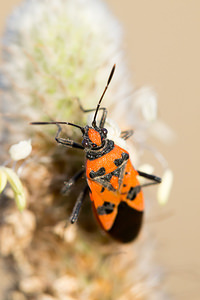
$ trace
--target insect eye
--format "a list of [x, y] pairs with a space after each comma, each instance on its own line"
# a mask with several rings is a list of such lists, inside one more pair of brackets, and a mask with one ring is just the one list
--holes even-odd
[[89, 143], [87, 139], [83, 139], [82, 144], [83, 147], [86, 148], [89, 146]]
[[102, 128], [102, 132], [106, 137], [108, 132], [106, 128]]

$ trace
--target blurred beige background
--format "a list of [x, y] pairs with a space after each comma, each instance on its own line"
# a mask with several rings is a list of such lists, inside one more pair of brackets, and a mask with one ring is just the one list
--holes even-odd
[[[156, 257], [160, 264], [165, 266], [167, 271], [166, 278], [166, 286], [172, 291], [176, 299], [190, 299], [195, 300], [200, 299], [200, 222], [199, 214], [200, 210], [199, 169], [200, 153], [199, 149], [200, 109], [200, 26], [200, 0], [166, 0], [162, 1], [158, 0], [125, 0], [121, 1], [111, 0], [105, 0], [124, 27], [125, 37], [125, 47], [130, 65], [134, 85], [139, 86], [148, 85], [152, 86], [158, 95], [159, 103], [159, 115], [175, 132], [178, 139], [171, 145], [155, 144], [165, 156], [174, 172], [175, 180], [169, 202], [165, 211], [172, 212], [172, 216], [149, 225], [152, 230], [157, 237], [159, 244], [156, 249]], [[0, 7], [0, 33], [2, 33], [6, 17], [16, 4], [22, 2], [18, 0], [8, 0], [4, 2], [1, 0]]]

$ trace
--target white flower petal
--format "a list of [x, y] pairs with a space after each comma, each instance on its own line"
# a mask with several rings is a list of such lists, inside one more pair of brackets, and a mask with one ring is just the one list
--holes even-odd
[[12, 145], [9, 150], [9, 153], [11, 157], [14, 161], [17, 161], [25, 158], [31, 153], [32, 149], [31, 141], [30, 139], [26, 141], [22, 141], [17, 144]]
[[157, 193], [157, 196], [159, 204], [164, 205], [167, 203], [172, 186], [173, 180], [173, 172], [169, 169], [167, 169], [162, 177], [162, 183], [159, 185]]

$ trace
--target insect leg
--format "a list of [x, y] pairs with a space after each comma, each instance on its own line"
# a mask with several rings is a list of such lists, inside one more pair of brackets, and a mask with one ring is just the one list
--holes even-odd
[[133, 135], [134, 131], [132, 130], [125, 130], [127, 131], [122, 131], [120, 137], [125, 140], [126, 140]]
[[153, 185], [160, 183], [161, 183], [161, 178], [157, 176], [149, 174], [139, 171], [137, 171], [139, 175], [140, 176], [141, 176], [148, 179], [153, 180], [153, 182], [147, 183], [141, 184], [143, 185], [138, 185], [134, 187], [131, 187], [127, 195], [127, 199], [134, 200], [139, 192], [141, 191], [141, 188]]
[[[99, 110], [103, 110], [102, 116], [101, 118], [99, 127], [102, 128], [104, 126], [107, 115], [107, 109], [105, 107], [101, 107], [100, 109], [99, 107]], [[84, 113], [88, 113], [94, 111], [96, 111], [96, 108], [92, 109], [87, 109], [87, 110], [83, 108], [82, 104], [81, 103], [79, 98], [78, 97], [74, 98], [77, 100], [80, 108]]]
[[58, 124], [56, 124], [58, 128], [58, 130], [55, 137], [56, 142], [64, 145], [68, 147], [80, 149], [84, 149], [84, 147], [80, 144], [68, 139], [60, 138], [59, 136], [62, 130], [62, 127]]
[[65, 181], [64, 183], [65, 185], [62, 190], [62, 193], [68, 192], [70, 189], [77, 181], [82, 175], [85, 171], [85, 168], [80, 170], [68, 181]]
[[70, 221], [72, 224], [76, 222], [78, 218], [80, 211], [82, 205], [86, 195], [89, 189], [88, 184], [79, 195], [72, 212], [70, 219]]
[[139, 175], [140, 176], [141, 176], [148, 179], [155, 181], [152, 183], [146, 184], [148, 185], [150, 185], [154, 184], [161, 183], [162, 179], [159, 177], [155, 175], [145, 173], [137, 170], [137, 171]]
[[143, 184], [140, 186], [141, 188], [153, 185], [160, 183], [161, 182], [153, 182], [149, 183]]

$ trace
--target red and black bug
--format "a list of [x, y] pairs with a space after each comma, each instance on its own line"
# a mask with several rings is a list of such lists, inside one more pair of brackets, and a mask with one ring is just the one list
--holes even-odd
[[[100, 108], [101, 102], [112, 78], [115, 68], [115, 64], [112, 69], [105, 88], [99, 101], [96, 109], [84, 110], [80, 104], [80, 108], [85, 112], [90, 112], [95, 111], [94, 117], [91, 126], [87, 125], [84, 127], [67, 122], [32, 122], [31, 124], [37, 125], [56, 124], [58, 129], [55, 139], [57, 142], [65, 146], [84, 150], [86, 157], [85, 168], [79, 171], [67, 184], [68, 190], [85, 172], [86, 176], [87, 184], [79, 196], [74, 207], [71, 217], [71, 223], [76, 223], [85, 196], [88, 191], [90, 196], [95, 215], [102, 228], [115, 239], [123, 243], [129, 242], [136, 238], [141, 228], [144, 210], [144, 201], [142, 187], [156, 184], [161, 182], [161, 178], [134, 169], [127, 151], [117, 145], [111, 140], [107, 139], [107, 129], [104, 127], [107, 114], [107, 108]], [[82, 144], [66, 139], [59, 137], [61, 130], [60, 124], [74, 126], [81, 130], [83, 137]], [[134, 133], [131, 130], [121, 132], [121, 137], [126, 140]], [[141, 185], [138, 180], [138, 175], [151, 180], [151, 182]], [[103, 111], [99, 126], [97, 126], [96, 118], [99, 110]]]

